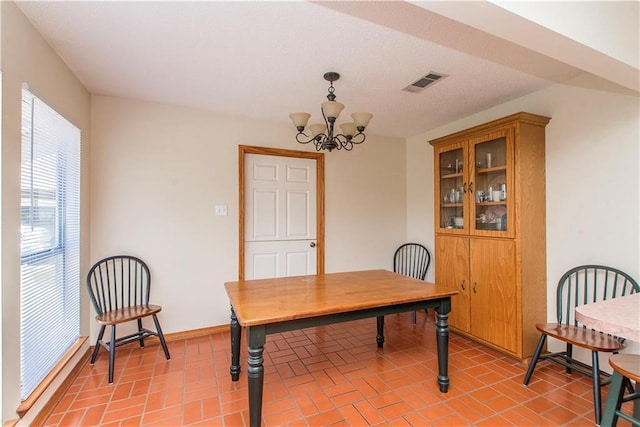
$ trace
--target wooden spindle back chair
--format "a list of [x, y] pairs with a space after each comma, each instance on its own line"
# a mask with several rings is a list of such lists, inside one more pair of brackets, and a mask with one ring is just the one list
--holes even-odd
[[[431, 260], [431, 255], [427, 248], [423, 245], [416, 243], [405, 243], [396, 249], [394, 254], [393, 271], [400, 274], [421, 280], [425, 279]], [[416, 324], [416, 313], [414, 310], [413, 315], [413, 323]]]
[[[595, 420], [598, 425], [601, 419], [601, 395], [600, 388], [610, 382], [610, 374], [600, 370], [598, 352], [616, 353], [625, 346], [624, 339], [606, 334], [587, 328], [576, 321], [575, 310], [577, 306], [627, 295], [640, 291], [640, 287], [636, 281], [626, 273], [615, 268], [601, 265], [583, 265], [572, 268], [561, 276], [556, 289], [556, 323], [537, 324], [536, 329], [542, 333], [524, 379], [524, 384], [528, 385], [539, 360], [549, 360], [565, 367], [568, 375], [574, 371], [592, 377]], [[548, 336], [566, 343], [565, 350], [558, 352], [541, 354]], [[573, 351], [574, 345], [591, 351], [591, 365], [573, 358]]]
[[[90, 298], [97, 313], [96, 320], [101, 326], [92, 355], [90, 363], [94, 364], [100, 347], [105, 348], [109, 354], [109, 383], [113, 383], [115, 360], [115, 351], [116, 347], [135, 341], [139, 341], [140, 347], [144, 347], [144, 339], [153, 336], [157, 336], [162, 346], [166, 359], [170, 361], [170, 354], [156, 314], [162, 310], [161, 306], [149, 304], [149, 299], [151, 287], [151, 277], [149, 269], [146, 263], [137, 257], [125, 255], [116, 255], [98, 261], [91, 268], [87, 276], [87, 285]], [[116, 325], [131, 321], [137, 321], [137, 331], [122, 337], [116, 337]], [[142, 318], [151, 316], [155, 325], [155, 331], [143, 327]], [[109, 343], [102, 340], [107, 326], [111, 327]]]

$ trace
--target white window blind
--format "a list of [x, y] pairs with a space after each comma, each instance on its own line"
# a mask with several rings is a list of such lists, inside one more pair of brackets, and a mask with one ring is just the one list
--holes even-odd
[[21, 229], [21, 400], [26, 399], [79, 337], [80, 315], [79, 228], [80, 176], [80, 130], [69, 122], [24, 88], [22, 95]]

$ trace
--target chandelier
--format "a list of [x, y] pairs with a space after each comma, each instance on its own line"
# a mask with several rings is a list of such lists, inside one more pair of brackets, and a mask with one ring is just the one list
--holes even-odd
[[339, 126], [343, 133], [334, 134], [334, 127], [336, 120], [345, 106], [341, 103], [335, 101], [336, 97], [334, 91], [333, 82], [339, 79], [340, 75], [335, 72], [326, 72], [323, 77], [330, 83], [327, 97], [328, 101], [321, 103], [321, 109], [324, 120], [324, 124], [320, 123], [309, 125], [310, 138], [304, 131], [311, 114], [304, 112], [293, 113], [289, 115], [298, 132], [296, 136], [297, 143], [306, 144], [313, 142], [317, 151], [324, 150], [332, 151], [333, 149], [351, 151], [354, 145], [363, 143], [366, 138], [364, 131], [373, 115], [366, 112], [358, 112], [351, 115], [353, 122], [344, 123]]

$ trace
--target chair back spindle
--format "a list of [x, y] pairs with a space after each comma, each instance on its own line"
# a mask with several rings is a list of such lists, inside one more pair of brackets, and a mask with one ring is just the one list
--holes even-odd
[[400, 246], [396, 251], [394, 255], [394, 272], [395, 272], [421, 280], [425, 279], [430, 263], [430, 254], [426, 247], [420, 244], [414, 243], [407, 243]]

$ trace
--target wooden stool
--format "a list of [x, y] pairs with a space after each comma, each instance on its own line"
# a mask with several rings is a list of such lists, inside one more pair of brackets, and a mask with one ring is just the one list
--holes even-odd
[[[601, 423], [601, 427], [616, 426], [619, 417], [631, 422], [633, 425], [640, 426], [640, 418], [638, 418], [638, 410], [634, 406], [634, 417], [627, 415], [620, 411], [621, 405], [624, 401], [640, 399], [640, 355], [632, 354], [615, 354], [610, 357], [609, 363], [614, 370], [610, 386], [609, 393]], [[636, 391], [630, 395], [624, 397], [624, 392], [627, 385], [630, 385], [630, 380], [636, 381]], [[636, 406], [640, 405], [640, 402], [633, 402]]]

